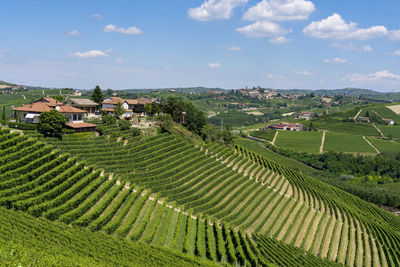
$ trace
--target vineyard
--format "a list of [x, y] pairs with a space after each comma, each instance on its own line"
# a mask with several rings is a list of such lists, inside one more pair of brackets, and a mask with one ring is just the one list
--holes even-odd
[[163, 247], [218, 262], [253, 266], [274, 264], [286, 266], [334, 266], [335, 262], [352, 266], [400, 266], [400, 219], [370, 204], [340, 190], [281, 166], [239, 146], [231, 148], [212, 143], [201, 146], [196, 146], [168, 133], [146, 138], [124, 136], [124, 138], [108, 136], [86, 138], [71, 136], [59, 139], [46, 139], [46, 143], [16, 133], [0, 132], [0, 205], [54, 221], [93, 231], [100, 231], [119, 238]]

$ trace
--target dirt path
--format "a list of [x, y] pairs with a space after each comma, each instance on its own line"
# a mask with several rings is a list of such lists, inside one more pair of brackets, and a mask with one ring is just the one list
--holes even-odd
[[377, 153], [378, 154], [382, 153], [367, 139], [364, 135], [363, 138]]
[[372, 123], [373, 127], [379, 132], [382, 137], [385, 137], [383, 133], [375, 124], [376, 123]]
[[271, 143], [273, 145], [275, 145], [275, 142], [278, 135], [279, 131], [276, 131], [276, 132], [273, 139]]
[[323, 152], [324, 145], [325, 141], [326, 131], [323, 131], [321, 143], [320, 150], [321, 155]]
[[361, 110], [357, 113], [353, 119], [356, 120], [359, 115], [362, 111], [362, 109], [359, 109]]

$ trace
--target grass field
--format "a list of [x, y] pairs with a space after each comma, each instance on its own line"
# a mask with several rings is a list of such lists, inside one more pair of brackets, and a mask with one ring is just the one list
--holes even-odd
[[358, 134], [368, 136], [380, 136], [380, 135], [376, 129], [370, 124], [358, 123], [349, 122], [329, 121], [313, 121], [313, 125], [319, 130], [327, 130], [333, 132], [345, 133], [352, 134]]
[[400, 138], [400, 125], [377, 125], [377, 126], [383, 133], [386, 137], [390, 137], [391, 136], [393, 138]]
[[325, 143], [324, 147], [324, 151], [349, 152], [358, 153], [376, 153], [374, 149], [365, 141], [361, 135], [355, 135], [340, 133], [327, 132], [326, 135]]
[[369, 141], [382, 153], [386, 153], [396, 155], [400, 153], [400, 143], [392, 141], [385, 140], [374, 138], [368, 138]]
[[371, 108], [384, 118], [388, 119], [392, 119], [397, 122], [400, 122], [400, 116], [398, 115], [386, 106], [378, 106]]
[[318, 153], [320, 148], [322, 136], [322, 132], [304, 132], [280, 131], [275, 142], [276, 145], [283, 148], [300, 152]]
[[263, 139], [270, 141], [272, 141], [275, 135], [275, 132], [277, 131], [271, 130], [266, 130], [262, 131], [256, 131], [250, 132], [250, 134], [251, 136]]

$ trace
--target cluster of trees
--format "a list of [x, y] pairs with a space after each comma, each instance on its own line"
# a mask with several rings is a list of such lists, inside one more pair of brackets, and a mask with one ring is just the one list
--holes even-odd
[[233, 138], [231, 132], [227, 130], [218, 130], [212, 125], [207, 123], [207, 120], [205, 115], [202, 111], [198, 109], [189, 101], [185, 101], [181, 99], [174, 97], [170, 97], [161, 103], [160, 107], [160, 111], [168, 116], [159, 116], [160, 124], [162, 129], [166, 130], [170, 128], [172, 124], [171, 122], [180, 123], [190, 131], [202, 137], [206, 141], [218, 141], [222, 143], [229, 144], [233, 143]]

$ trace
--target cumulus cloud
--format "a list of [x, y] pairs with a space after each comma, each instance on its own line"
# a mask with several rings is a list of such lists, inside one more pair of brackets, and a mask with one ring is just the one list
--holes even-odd
[[75, 30], [72, 31], [67, 33], [69, 34], [67, 35], [74, 36], [79, 36], [80, 35], [79, 31]]
[[292, 39], [289, 39], [283, 36], [278, 36], [280, 37], [277, 37], [269, 39], [269, 42], [273, 44], [282, 44], [287, 43], [292, 41]]
[[345, 59], [339, 58], [338, 57], [331, 59], [327, 59], [323, 60], [324, 63], [331, 64], [342, 64], [347, 62], [347, 60]]
[[301, 0], [263, 0], [252, 7], [243, 15], [243, 19], [248, 20], [262, 20], [283, 21], [306, 20], [309, 16], [309, 15], [315, 11], [315, 6], [311, 1]]
[[395, 41], [400, 40], [400, 30], [394, 30], [389, 33], [389, 38], [390, 40]]
[[297, 75], [309, 76], [313, 76], [317, 75], [315, 73], [304, 70], [304, 71], [293, 70], [292, 73], [293, 73]]
[[207, 65], [211, 68], [217, 68], [221, 67], [221, 64], [217, 62], [215, 63], [210, 63]]
[[267, 75], [266, 78], [272, 80], [281, 80], [285, 78], [285, 76], [281, 74], [277, 74], [271, 73]]
[[348, 74], [347, 77], [351, 82], [372, 82], [387, 81], [391, 81], [400, 82], [400, 75], [395, 74], [391, 73], [387, 70], [383, 70], [375, 73], [365, 75], [361, 74]]
[[255, 23], [245, 26], [241, 28], [237, 28], [236, 31], [245, 35], [248, 37], [255, 38], [260, 38], [264, 37], [268, 38], [286, 35], [287, 34], [291, 32], [292, 30], [288, 30], [284, 28], [278, 24], [268, 21], [256, 21]]
[[232, 46], [226, 49], [229, 51], [241, 51], [241, 47], [236, 46]]
[[392, 39], [396, 38], [398, 34], [400, 39], [400, 34], [395, 31], [390, 31], [384, 26], [374, 26], [367, 28], [359, 28], [358, 23], [352, 22], [346, 22], [339, 14], [335, 13], [327, 18], [320, 21], [315, 21], [310, 24], [304, 28], [303, 33], [309, 36], [320, 39], [346, 40], [347, 39], [361, 40], [365, 40], [377, 38], [382, 37], [387, 37]]
[[126, 28], [119, 27], [121, 28], [119, 28], [112, 24], [111, 24], [104, 26], [104, 32], [116, 32], [124, 34], [132, 35], [136, 35], [143, 34], [143, 32], [138, 28], [134, 26], [133, 26]]
[[209, 21], [215, 19], [229, 19], [232, 15], [235, 8], [242, 5], [246, 4], [248, 0], [205, 0], [201, 6], [194, 8], [190, 8], [187, 12], [189, 17], [196, 20], [203, 21]]
[[337, 43], [335, 43], [331, 45], [331, 47], [338, 48], [345, 50], [354, 51], [371, 52], [373, 51], [372, 47], [369, 45], [364, 45], [360, 46], [353, 43], [345, 44]]
[[396, 50], [398, 51], [395, 51], [391, 53], [389, 53], [389, 55], [400, 56], [400, 50]]
[[94, 14], [90, 16], [91, 18], [98, 19], [99, 20], [104, 18], [99, 14]]
[[108, 57], [108, 54], [100, 50], [88, 50], [90, 51], [82, 52], [77, 52], [70, 54], [71, 57], [80, 58], [95, 58]]

